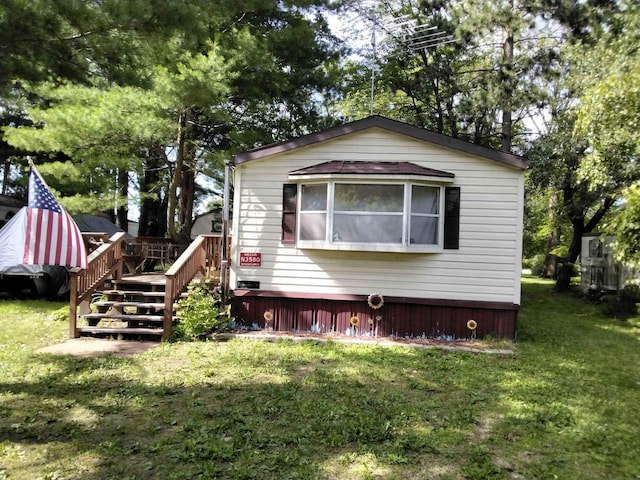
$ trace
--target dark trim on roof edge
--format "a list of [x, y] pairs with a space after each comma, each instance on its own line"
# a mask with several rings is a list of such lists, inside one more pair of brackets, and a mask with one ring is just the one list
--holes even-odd
[[492, 160], [506, 165], [524, 170], [528, 168], [527, 160], [522, 157], [468, 142], [445, 135], [437, 133], [382, 116], [374, 115], [315, 133], [306, 135], [284, 142], [268, 145], [234, 155], [232, 164], [237, 165], [310, 145], [376, 127], [455, 150]]
[[23, 200], [18, 199], [6, 195], [0, 194], [0, 206], [7, 207], [16, 208], [20, 208], [24, 206], [27, 206], [27, 202]]
[[424, 176], [444, 178], [455, 178], [455, 174], [448, 172], [425, 167], [409, 162], [364, 161], [329, 161], [288, 172], [288, 176], [315, 176], [338, 175], [351, 175], [358, 176], [362, 175], [407, 176]]

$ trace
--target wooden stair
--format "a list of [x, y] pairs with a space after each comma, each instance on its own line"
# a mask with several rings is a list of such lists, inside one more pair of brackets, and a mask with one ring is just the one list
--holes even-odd
[[[136, 275], [124, 276], [116, 280], [112, 280], [109, 288], [95, 293], [92, 298], [97, 299], [90, 304], [92, 312], [81, 315], [87, 325], [77, 325], [77, 331], [80, 336], [114, 337], [120, 339], [151, 338], [162, 338], [164, 334], [163, 326], [166, 279], [164, 274], [153, 273]], [[175, 323], [175, 304], [172, 314]]]
[[[185, 293], [190, 282], [197, 278], [204, 278], [206, 282], [226, 288], [228, 284], [228, 262], [222, 262], [222, 258], [229, 248], [229, 238], [223, 249], [223, 238], [218, 235], [199, 235], [164, 273], [139, 273], [139, 264], [132, 263], [125, 247], [125, 234], [121, 231], [109, 237], [104, 234], [85, 232], [82, 237], [93, 238], [100, 236], [102, 243], [91, 251], [88, 257], [88, 269], [70, 269], [71, 283], [69, 309], [69, 334], [72, 339], [81, 336], [95, 336], [134, 339], [156, 337], [164, 341], [169, 340], [176, 320], [176, 303]], [[144, 258], [163, 261], [172, 260], [182, 250], [175, 245], [167, 243], [167, 239], [152, 239], [140, 237], [133, 244], [139, 246]], [[163, 252], [159, 258], [155, 251]]]

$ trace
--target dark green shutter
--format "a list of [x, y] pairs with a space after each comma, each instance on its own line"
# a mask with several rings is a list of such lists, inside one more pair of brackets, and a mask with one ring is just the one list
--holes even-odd
[[459, 231], [460, 209], [460, 187], [445, 187], [445, 208], [444, 231], [444, 249], [459, 249]]
[[283, 184], [283, 191], [282, 216], [282, 225], [281, 240], [283, 244], [295, 244], [296, 238], [297, 205], [297, 184]]

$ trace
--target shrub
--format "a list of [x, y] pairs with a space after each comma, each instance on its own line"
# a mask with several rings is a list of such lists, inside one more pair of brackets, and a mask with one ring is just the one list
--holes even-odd
[[52, 321], [59, 322], [67, 322], [69, 321], [70, 311], [68, 306], [63, 306], [53, 311], [49, 316], [49, 317]]
[[174, 332], [175, 339], [195, 340], [203, 337], [211, 333], [224, 331], [228, 327], [230, 319], [228, 309], [222, 302], [219, 294], [210, 290], [205, 284], [195, 282], [190, 284], [187, 290], [187, 296], [179, 301], [177, 313], [178, 320]]
[[531, 270], [532, 274], [539, 277], [543, 275], [545, 268], [545, 262], [546, 256], [543, 254], [538, 254], [529, 260], [529, 267]]
[[627, 284], [623, 289], [619, 291], [616, 297], [605, 306], [605, 314], [613, 318], [624, 319], [634, 316], [638, 313], [637, 303], [640, 303], [640, 286], [633, 284]]

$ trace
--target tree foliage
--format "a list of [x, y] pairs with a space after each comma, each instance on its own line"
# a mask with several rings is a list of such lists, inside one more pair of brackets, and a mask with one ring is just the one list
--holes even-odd
[[[544, 16], [547, 12], [539, 5], [535, 8], [528, 2], [502, 1], [489, 3], [475, 0], [462, 0], [450, 2], [412, 0], [400, 2], [385, 2], [387, 8], [375, 13], [383, 18], [411, 18], [420, 29], [431, 28], [443, 34], [452, 34], [454, 41], [416, 50], [411, 48], [411, 29], [388, 32], [389, 53], [377, 62], [375, 109], [377, 113], [392, 113], [395, 117], [430, 130], [508, 151], [522, 152], [528, 140], [528, 119], [539, 114], [546, 107], [547, 85], [557, 76], [559, 47], [563, 40], [562, 29], [555, 21]], [[363, 116], [371, 103], [367, 100], [369, 70], [360, 61], [357, 66], [350, 66], [345, 80], [346, 98], [340, 106], [346, 116]]]
[[560, 219], [566, 219], [569, 228], [564, 231], [556, 229], [557, 243], [549, 246], [554, 249], [561, 262], [557, 285], [558, 290], [568, 290], [573, 267], [580, 253], [582, 235], [593, 232], [610, 210], [621, 193], [623, 179], [612, 176], [608, 185], [595, 187], [581, 177], [581, 167], [589, 147], [587, 139], [573, 136], [575, 116], [571, 110], [556, 113], [552, 130], [536, 141], [528, 153], [531, 169], [528, 180], [531, 186], [554, 197], [555, 201], [549, 204], [553, 214], [555, 225], [561, 225]]
[[619, 260], [638, 263], [640, 259], [638, 248], [640, 237], [640, 212], [638, 196], [640, 189], [640, 7], [635, 2], [623, 2], [619, 13], [612, 18], [610, 27], [593, 47], [582, 46], [579, 51], [579, 60], [576, 64], [583, 74], [577, 78], [583, 88], [577, 112], [575, 135], [589, 139], [590, 149], [581, 166], [581, 174], [593, 189], [604, 188], [620, 192], [621, 201], [618, 207], [618, 214], [607, 223], [605, 231], [615, 236], [614, 249]]
[[[0, 71], [0, 91], [9, 88], [16, 82], [32, 82], [65, 80], [84, 83], [97, 76], [119, 84], [143, 84], [146, 76], [142, 73], [148, 64], [170, 59], [162, 55], [162, 47], [167, 39], [179, 34], [185, 42], [199, 38], [204, 26], [198, 19], [207, 2], [195, 0], [188, 3], [157, 0], [91, 0], [87, 1], [45, 0], [4, 0], [0, 6], [0, 49], [3, 53], [3, 67]], [[193, 36], [183, 35], [189, 31]]]
[[[137, 13], [126, 12], [127, 2], [92, 2], [89, 14], [74, 4], [67, 9], [56, 3], [39, 13], [45, 23], [55, 18], [55, 28], [45, 36], [58, 50], [61, 39], [83, 39], [64, 44], [79, 56], [86, 50], [101, 57], [94, 61], [92, 56], [61, 80], [56, 73], [68, 67], [54, 61], [44, 64], [34, 57], [33, 70], [21, 72], [22, 81], [7, 90], [24, 98], [24, 111], [32, 126], [5, 128], [5, 137], [14, 148], [42, 152], [59, 161], [41, 169], [57, 177], [65, 169], [75, 173], [52, 185], [72, 197], [62, 201], [69, 207], [93, 211], [115, 202], [125, 223], [130, 181], [137, 182], [141, 203], [141, 220], [154, 222], [154, 235], [166, 227], [173, 240], [184, 243], [189, 237], [195, 201], [202, 188], [196, 182], [202, 171], [215, 176], [223, 158], [236, 151], [312, 129], [322, 120], [315, 97], [333, 84], [329, 73], [338, 51], [324, 19], [316, 12], [326, 1], [251, 1], [242, 3], [193, 1], [182, 3], [139, 0]], [[176, 8], [175, 24], [165, 30], [162, 44], [156, 34], [171, 15], [165, 8]], [[98, 45], [118, 56], [118, 61], [101, 63], [104, 52]], [[24, 59], [28, 53], [14, 51], [15, 59]], [[153, 24], [152, 16], [169, 14]], [[155, 212], [165, 209], [164, 222]], [[37, 75], [41, 68], [48, 76]]]

